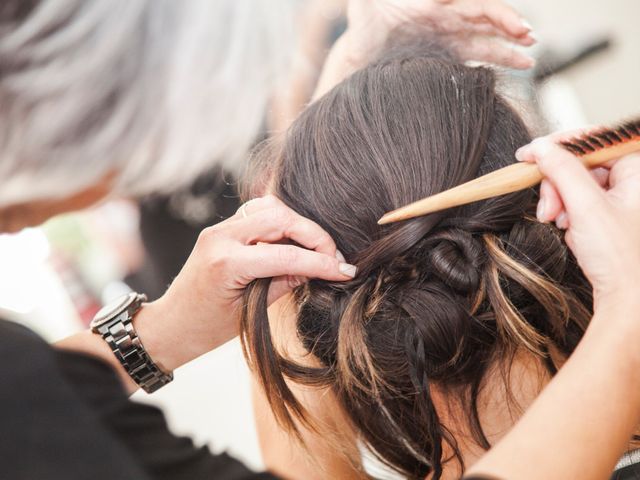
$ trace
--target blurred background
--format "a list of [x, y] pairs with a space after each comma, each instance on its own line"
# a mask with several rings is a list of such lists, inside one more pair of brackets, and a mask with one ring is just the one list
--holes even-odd
[[[93, 209], [58, 217], [37, 228], [32, 228], [13, 235], [0, 235], [0, 316], [23, 322], [52, 342], [85, 327], [102, 304], [133, 288], [157, 299], [178, 272], [202, 228], [232, 215], [239, 205], [236, 174], [217, 167], [188, 186], [170, 194], [110, 200]], [[619, 120], [640, 114], [640, 31], [637, 24], [640, 14], [639, 0], [580, 1], [576, 0], [539, 0], [535, 2], [513, 0], [514, 6], [531, 22], [539, 42], [534, 48], [538, 63], [534, 71], [503, 74], [506, 92], [530, 118], [536, 133]], [[152, 396], [137, 394], [140, 400], [160, 405], [166, 412], [173, 429], [210, 445], [214, 451], [226, 450], [259, 469], [261, 461], [253, 423], [248, 372], [237, 341], [232, 342], [176, 372], [174, 382]], [[282, 129], [308, 100], [326, 51], [345, 26], [343, 0], [298, 0], [296, 41], [290, 43], [292, 60], [283, 72], [284, 80], [272, 99], [266, 117], [252, 120], [264, 126], [252, 141], [257, 142], [271, 131]]]

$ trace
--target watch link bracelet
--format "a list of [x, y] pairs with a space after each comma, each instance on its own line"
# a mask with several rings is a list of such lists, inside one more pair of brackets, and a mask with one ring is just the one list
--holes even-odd
[[173, 380], [173, 373], [165, 373], [152, 361], [141, 342], [132, 323], [133, 318], [147, 299], [146, 295], [132, 292], [123, 296], [102, 308], [95, 316], [90, 325], [93, 332], [102, 336], [109, 346], [116, 357], [133, 380], [144, 390], [148, 393], [152, 393]]

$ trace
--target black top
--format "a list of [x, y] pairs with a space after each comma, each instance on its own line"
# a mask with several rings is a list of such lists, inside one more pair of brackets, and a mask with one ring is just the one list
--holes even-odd
[[153, 480], [260, 480], [275, 479], [271, 475], [253, 473], [240, 463], [227, 455], [214, 455], [206, 447], [196, 448], [190, 439], [177, 437], [170, 433], [160, 409], [130, 401], [114, 371], [100, 360], [85, 355], [55, 350], [30, 331], [16, 324], [0, 320], [0, 417], [2, 424], [0, 439], [0, 478], [16, 480]]

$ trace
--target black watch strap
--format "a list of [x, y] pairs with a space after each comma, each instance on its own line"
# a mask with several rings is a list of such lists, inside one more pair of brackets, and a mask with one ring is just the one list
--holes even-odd
[[133, 380], [144, 390], [148, 393], [152, 393], [173, 380], [173, 374], [164, 372], [150, 358], [138, 336], [132, 322], [134, 316], [141, 307], [147, 296], [140, 294], [132, 294], [131, 301], [124, 310], [99, 325], [93, 327], [94, 332], [100, 334], [107, 343], [118, 360]]

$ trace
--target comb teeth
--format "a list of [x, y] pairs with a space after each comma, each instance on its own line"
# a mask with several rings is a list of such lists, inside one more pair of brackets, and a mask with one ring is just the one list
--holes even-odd
[[623, 127], [636, 136], [640, 136], [640, 120], [633, 122], [628, 122], [623, 125]]
[[592, 146], [596, 149], [603, 148], [605, 147], [605, 144], [604, 144], [594, 136], [592, 135], [588, 135], [590, 136], [585, 137], [585, 141], [586, 141]]
[[580, 156], [586, 154], [586, 152], [577, 144], [573, 142], [567, 141], [563, 141], [562, 140], [561, 145], [570, 152], [576, 155]]
[[608, 146], [614, 145], [615, 141], [611, 139], [609, 135], [605, 132], [597, 132], [592, 135], [597, 138], [601, 141]]
[[640, 138], [640, 118], [632, 120], [613, 128], [597, 130], [560, 142], [560, 145], [570, 152], [578, 156], [582, 156], [595, 151], [621, 143], [631, 140]]

